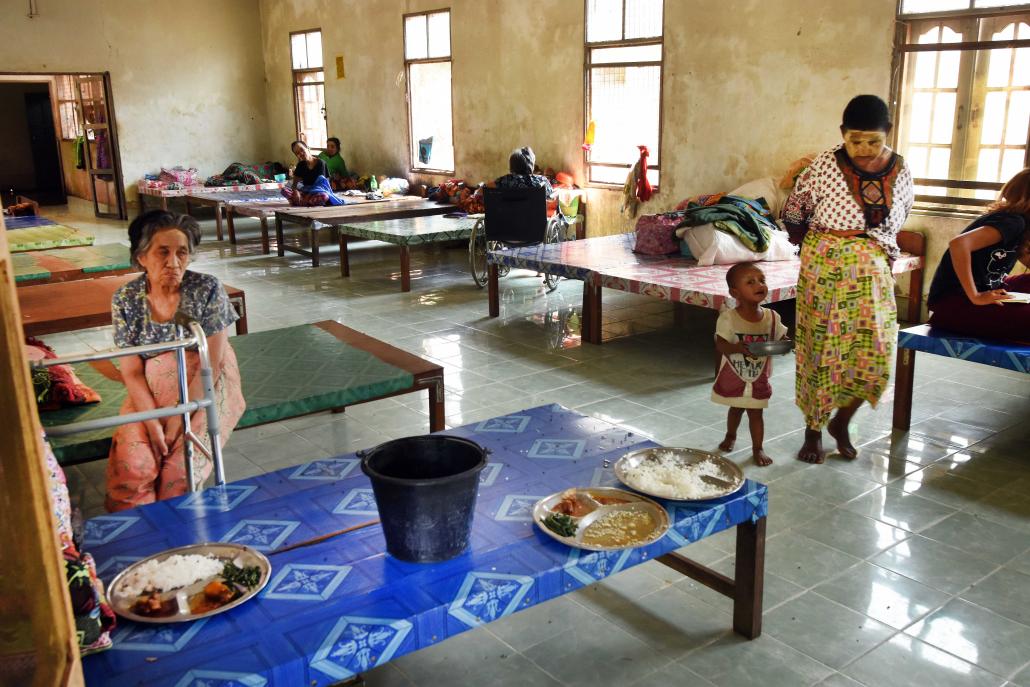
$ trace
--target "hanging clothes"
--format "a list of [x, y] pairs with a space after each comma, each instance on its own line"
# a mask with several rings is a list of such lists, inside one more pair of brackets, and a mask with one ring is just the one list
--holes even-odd
[[76, 169], [84, 170], [86, 168], [85, 163], [85, 137], [82, 134], [75, 139], [74, 143], [75, 165]]

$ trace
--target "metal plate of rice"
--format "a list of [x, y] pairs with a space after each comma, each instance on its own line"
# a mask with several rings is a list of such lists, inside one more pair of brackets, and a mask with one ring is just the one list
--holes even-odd
[[[674, 500], [704, 501], [722, 497], [736, 492], [742, 487], [745, 479], [740, 467], [723, 456], [697, 449], [683, 448], [655, 447], [630, 452], [621, 457], [614, 465], [615, 475], [620, 481], [636, 491], [663, 499]], [[699, 474], [708, 474], [728, 484], [718, 486], [700, 480]]]
[[[244, 603], [258, 594], [270, 580], [271, 565], [267, 557], [259, 551], [247, 546], [229, 543], [202, 543], [165, 550], [134, 563], [118, 574], [107, 587], [109, 603], [118, 615], [135, 622], [157, 624], [187, 622], [223, 613]], [[222, 564], [232, 562], [241, 567], [257, 566], [260, 571], [259, 581], [256, 585], [244, 591], [241, 596], [219, 607], [200, 613], [193, 613], [187, 608], [174, 614], [165, 616], [146, 616], [135, 613], [132, 609], [139, 596], [128, 590], [136, 573], [153, 561], [161, 563], [173, 556], [188, 556], [192, 555], [216, 557]], [[174, 597], [190, 596], [202, 591], [205, 585], [213, 579], [218, 579], [217, 575], [207, 577], [179, 588], [163, 591], [161, 596], [170, 600]]]

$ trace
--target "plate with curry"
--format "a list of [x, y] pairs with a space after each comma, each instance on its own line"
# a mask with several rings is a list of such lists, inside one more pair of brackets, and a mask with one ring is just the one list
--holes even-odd
[[594, 551], [611, 551], [646, 546], [659, 540], [668, 530], [670, 523], [666, 510], [656, 502], [643, 496], [621, 489], [605, 487], [566, 489], [539, 500], [534, 506], [533, 515], [534, 521], [544, 533], [556, 540], [569, 546]]

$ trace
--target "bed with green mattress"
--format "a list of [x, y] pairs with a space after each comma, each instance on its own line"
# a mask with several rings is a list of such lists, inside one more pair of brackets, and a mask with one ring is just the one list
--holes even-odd
[[16, 286], [23, 286], [63, 281], [71, 281], [123, 274], [134, 270], [131, 263], [129, 245], [121, 243], [109, 243], [104, 244], [14, 253], [12, 257]]
[[[326, 410], [340, 410], [347, 406], [425, 389], [429, 392], [429, 431], [443, 430], [443, 369], [437, 365], [333, 321], [322, 322], [247, 334], [230, 338], [238, 360], [247, 408], [236, 428], [243, 428]], [[79, 378], [100, 394], [102, 401], [95, 404], [40, 413], [41, 424], [46, 427], [117, 415], [127, 394], [116, 367], [109, 360], [75, 365]], [[113, 430], [108, 429], [49, 439], [56, 457], [64, 467], [107, 457]]]
[[78, 246], [88, 246], [94, 243], [95, 237], [91, 235], [74, 228], [58, 224], [41, 226], [14, 230], [8, 232], [9, 251], [12, 253]]

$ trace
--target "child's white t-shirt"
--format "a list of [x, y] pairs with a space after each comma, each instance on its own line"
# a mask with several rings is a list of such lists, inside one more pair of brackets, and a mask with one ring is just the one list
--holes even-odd
[[[771, 394], [771, 388], [768, 381], [772, 370], [771, 359], [767, 356], [758, 358], [743, 354], [733, 354], [729, 356], [722, 356], [712, 394], [712, 401], [725, 405], [744, 408], [766, 408]], [[783, 339], [788, 331], [775, 311], [760, 307], [762, 318], [757, 322], [751, 322], [741, 317], [735, 309], [726, 309], [719, 316], [716, 327], [716, 335], [730, 343], [762, 342]]]

